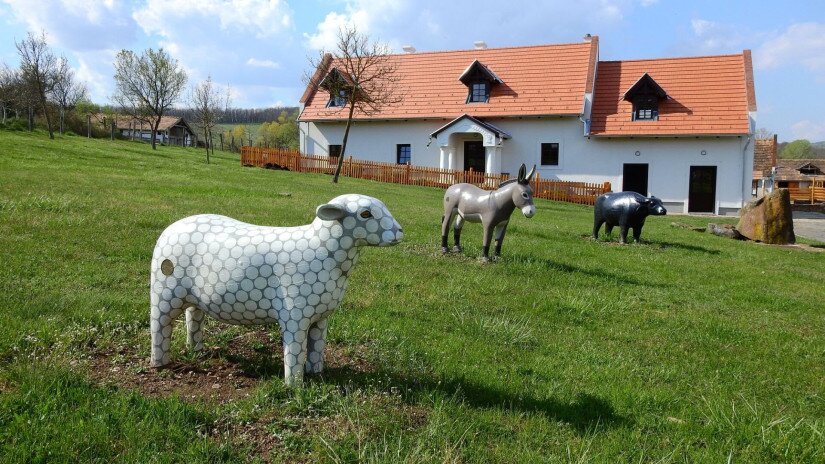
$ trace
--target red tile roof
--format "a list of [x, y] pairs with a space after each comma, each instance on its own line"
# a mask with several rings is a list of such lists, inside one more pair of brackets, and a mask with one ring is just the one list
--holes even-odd
[[[453, 119], [465, 113], [478, 117], [487, 117], [543, 115], [577, 115], [582, 113], [584, 97], [592, 80], [592, 73], [597, 55], [598, 38], [594, 37], [588, 42], [570, 44], [403, 54], [389, 56], [398, 63], [400, 81], [399, 92], [404, 98], [400, 103], [389, 106], [369, 117], [356, 113], [355, 119], [399, 119], [424, 118]], [[466, 103], [469, 89], [458, 79], [474, 60], [478, 60], [504, 82], [492, 87], [488, 103]], [[329, 96], [325, 91], [308, 88], [301, 100], [307, 102], [299, 120], [304, 121], [338, 120], [347, 118], [347, 108], [326, 108]]]
[[[750, 52], [746, 50], [742, 54], [716, 56], [599, 62], [598, 66], [591, 120], [591, 135], [605, 136], [737, 135], [750, 133], [748, 112], [756, 109]], [[646, 72], [667, 92], [669, 98], [659, 103], [659, 119], [655, 121], [632, 121], [632, 102], [623, 100], [623, 95]]]

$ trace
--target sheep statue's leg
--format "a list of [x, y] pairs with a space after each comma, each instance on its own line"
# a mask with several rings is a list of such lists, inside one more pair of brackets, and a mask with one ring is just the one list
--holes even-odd
[[324, 348], [325, 350], [328, 322], [326, 318], [315, 323], [310, 329], [308, 334], [307, 351], [307, 361], [305, 365], [305, 372], [309, 374], [316, 374], [322, 372], [324, 365]]
[[[164, 311], [158, 307], [153, 305], [151, 312], [150, 328], [152, 341], [150, 367], [162, 367], [170, 362], [170, 351], [172, 328], [173, 321], [181, 314], [181, 308], [174, 308]], [[167, 303], [164, 307], [169, 308]]]
[[304, 367], [307, 357], [307, 332], [299, 329], [294, 332], [284, 332], [284, 375], [286, 386], [301, 386], [303, 382], [304, 371]]
[[195, 352], [200, 352], [203, 348], [203, 339], [202, 326], [204, 319], [204, 312], [194, 306], [189, 306], [186, 311], [187, 341], [187, 348]]

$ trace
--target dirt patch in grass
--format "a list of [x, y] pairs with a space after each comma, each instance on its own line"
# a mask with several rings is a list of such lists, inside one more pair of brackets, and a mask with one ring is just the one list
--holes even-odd
[[[186, 400], [225, 403], [248, 397], [261, 381], [283, 377], [283, 358], [280, 338], [274, 340], [265, 329], [256, 328], [244, 331], [216, 346], [207, 344], [201, 354], [173, 353], [173, 362], [160, 369], [149, 368], [149, 359], [130, 349], [95, 351], [90, 358], [89, 375], [97, 383], [136, 390], [147, 396], [171, 397], [176, 396]], [[376, 367], [367, 360], [365, 348], [328, 343], [325, 353], [326, 368], [345, 367], [351, 371], [372, 372]], [[211, 331], [208, 337], [220, 339], [222, 333], [228, 330], [217, 328]]]

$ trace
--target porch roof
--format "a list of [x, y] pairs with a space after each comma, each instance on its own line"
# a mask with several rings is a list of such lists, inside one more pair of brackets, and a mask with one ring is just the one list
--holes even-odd
[[471, 122], [478, 125], [487, 130], [495, 134], [499, 138], [503, 140], [511, 138], [510, 134], [490, 123], [483, 121], [468, 114], [463, 114], [438, 129], [430, 134], [430, 138], [436, 138], [441, 133], [453, 126], [466, 119]]

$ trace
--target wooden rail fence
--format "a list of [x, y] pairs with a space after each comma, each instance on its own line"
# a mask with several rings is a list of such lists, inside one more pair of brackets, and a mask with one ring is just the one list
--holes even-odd
[[804, 188], [788, 188], [790, 196], [791, 202], [801, 202], [818, 203], [825, 202], [825, 181], [813, 181], [810, 187]]
[[[486, 189], [495, 189], [502, 182], [509, 178], [507, 174], [491, 175], [481, 172], [452, 170], [354, 159], [351, 155], [343, 162], [341, 175], [349, 177], [401, 184], [445, 188], [456, 183], [470, 183]], [[243, 146], [241, 150], [241, 165], [249, 166], [284, 169], [299, 172], [334, 174], [337, 158], [327, 156], [305, 155], [295, 150]], [[599, 184], [550, 180], [541, 180], [538, 172], [532, 182], [534, 197], [581, 204], [593, 205], [598, 196], [611, 190], [611, 184], [607, 182]]]

